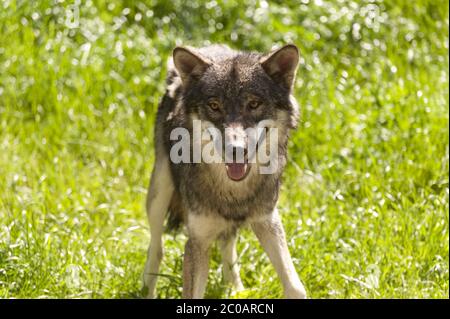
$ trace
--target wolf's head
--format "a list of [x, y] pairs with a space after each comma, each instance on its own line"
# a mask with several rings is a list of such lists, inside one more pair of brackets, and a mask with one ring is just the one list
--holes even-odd
[[[297, 105], [291, 94], [299, 58], [299, 52], [295, 45], [290, 44], [268, 54], [236, 52], [222, 46], [209, 47], [200, 49], [177, 47], [173, 52], [173, 62], [182, 84], [182, 101], [191, 120], [200, 120], [203, 128], [207, 127], [217, 129], [225, 141], [219, 145], [224, 154], [223, 158], [226, 163], [221, 165], [231, 181], [240, 181], [246, 178], [252, 165], [249, 160], [255, 154], [250, 148], [261, 135], [249, 136], [247, 129], [267, 128], [276, 128], [281, 149], [285, 152], [285, 146], [289, 129], [296, 126], [298, 110]], [[254, 166], [259, 165], [257, 159]]]

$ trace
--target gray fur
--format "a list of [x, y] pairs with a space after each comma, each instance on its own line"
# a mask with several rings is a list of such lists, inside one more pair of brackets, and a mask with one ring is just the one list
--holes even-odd
[[[189, 234], [184, 257], [184, 296], [189, 298], [202, 297], [206, 282], [208, 257], [208, 249], [213, 240], [220, 238], [230, 271], [227, 276], [237, 285], [242, 286], [238, 277], [238, 268], [234, 266], [235, 253], [229, 243], [235, 244], [236, 230], [243, 225], [252, 224], [255, 229], [267, 228], [271, 237], [282, 241], [277, 247], [281, 249], [275, 256], [282, 255], [282, 262], [291, 264], [285, 267], [279, 266], [281, 279], [294, 281], [295, 288], [290, 296], [305, 296], [296, 292], [301, 291], [292, 271], [293, 267], [285, 241], [281, 223], [277, 221], [276, 205], [278, 198], [282, 173], [285, 165], [289, 131], [297, 126], [298, 107], [291, 93], [298, 60], [298, 49], [291, 44], [267, 55], [254, 52], [237, 52], [221, 44], [202, 48], [175, 48], [174, 60], [168, 62], [168, 89], [160, 104], [157, 115], [155, 130], [156, 161], [167, 158], [174, 141], [169, 138], [172, 129], [180, 127], [188, 129], [192, 135], [192, 119], [208, 121], [223, 132], [228, 125], [239, 123], [243, 128], [254, 127], [260, 120], [272, 119], [281, 131], [278, 137], [278, 170], [273, 174], [265, 175], [256, 173], [257, 164], [253, 164], [247, 177], [238, 182], [224, 178], [224, 164], [189, 163], [177, 164], [170, 162], [170, 173], [163, 177], [154, 172], [153, 180], [169, 178], [174, 188], [169, 207], [169, 226], [173, 227], [185, 223]], [[221, 109], [214, 111], [207, 106], [211, 98], [218, 102]], [[249, 109], [249, 101], [256, 99], [261, 103], [257, 109]], [[150, 186], [149, 201], [159, 192]], [[156, 213], [148, 210], [149, 217]], [[282, 269], [290, 270], [287, 276]], [[204, 223], [200, 229], [198, 223]]]
[[[191, 120], [188, 114], [195, 114], [201, 119], [206, 119], [214, 124], [217, 128], [224, 129], [224, 122], [228, 121], [239, 120], [243, 122], [245, 128], [253, 126], [259, 121], [265, 119], [277, 119], [277, 110], [285, 113], [289, 119], [296, 112], [291, 104], [289, 91], [272, 80], [257, 62], [264, 56], [258, 53], [245, 53], [233, 51], [226, 46], [215, 46], [192, 50], [213, 63], [201, 79], [189, 79], [185, 87], [180, 83], [173, 99], [165, 97], [158, 111], [157, 125], [163, 126], [165, 147], [168, 153], [172, 145], [168, 137], [172, 129], [178, 127], [184, 127], [191, 130]], [[286, 153], [287, 135], [283, 135], [279, 145], [279, 159], [281, 164], [278, 173], [271, 175], [255, 175], [245, 188], [240, 185], [235, 185], [227, 189], [217, 187], [216, 178], [211, 175], [206, 164], [197, 164], [171, 165], [175, 185], [182, 201], [193, 212], [200, 211], [199, 206], [207, 207], [209, 211], [214, 211], [226, 218], [237, 221], [242, 221], [255, 214], [262, 214], [271, 212], [278, 198], [280, 178], [286, 159]], [[252, 93], [261, 96], [265, 104], [260, 111], [252, 116], [242, 116], [240, 112], [247, 95]], [[225, 109], [222, 115], [212, 114], [205, 106], [208, 96], [217, 96], [221, 97]], [[179, 74], [175, 69], [170, 69], [168, 82], [172, 83]], [[289, 122], [287, 128], [293, 128], [297, 123]], [[177, 104], [181, 99], [182, 103]]]

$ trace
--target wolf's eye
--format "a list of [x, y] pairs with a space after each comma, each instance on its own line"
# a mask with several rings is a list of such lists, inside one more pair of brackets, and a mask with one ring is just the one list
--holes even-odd
[[209, 102], [208, 100], [208, 105], [212, 110], [217, 111], [219, 110], [220, 106], [219, 102], [215, 100], [210, 100]]
[[257, 100], [251, 100], [250, 102], [249, 100], [248, 107], [251, 109], [257, 109], [261, 104], [261, 102]]

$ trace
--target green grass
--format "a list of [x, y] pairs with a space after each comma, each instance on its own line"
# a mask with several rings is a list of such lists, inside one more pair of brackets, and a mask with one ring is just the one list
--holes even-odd
[[[289, 160], [279, 205], [296, 267], [311, 298], [449, 298], [449, 276], [449, 129], [448, 1], [394, 1], [378, 2], [297, 1], [251, 2], [225, 1], [210, 2], [194, 1], [107, 1], [101, 0], [72, 2], [7, 0], [0, 3], [0, 298], [140, 298], [141, 279], [149, 237], [144, 207], [146, 188], [153, 163], [153, 125], [157, 105], [164, 91], [165, 62], [175, 44], [201, 45], [210, 42], [224, 42], [237, 49], [268, 50], [274, 45], [292, 41], [300, 47], [302, 56], [295, 93], [302, 108], [301, 122], [290, 143]], [[283, 291], [271, 265], [251, 231], [242, 230], [238, 246], [243, 281], [248, 290], [239, 297], [280, 298]], [[166, 250], [158, 286], [159, 298], [180, 298], [182, 257], [186, 236], [166, 235]], [[223, 285], [219, 252], [214, 247], [206, 297], [227, 298], [234, 295]], [[70, 18], [79, 11], [79, 21]]]

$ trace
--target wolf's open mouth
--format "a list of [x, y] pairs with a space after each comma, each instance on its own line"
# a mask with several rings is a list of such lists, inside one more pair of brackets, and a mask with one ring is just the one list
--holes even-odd
[[244, 179], [247, 175], [250, 169], [249, 165], [246, 163], [239, 163], [234, 162], [230, 163], [226, 163], [226, 168], [228, 177], [234, 181], [239, 181]]

